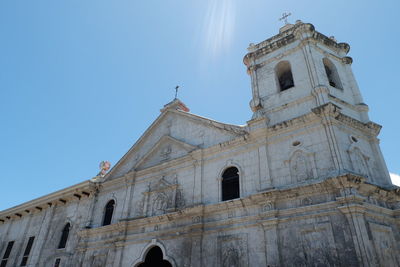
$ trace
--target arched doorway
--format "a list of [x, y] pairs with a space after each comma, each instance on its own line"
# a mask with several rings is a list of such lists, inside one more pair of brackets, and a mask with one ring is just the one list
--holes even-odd
[[168, 261], [163, 259], [163, 253], [159, 246], [155, 246], [149, 250], [146, 255], [145, 260], [144, 262], [136, 266], [139, 267], [172, 267], [171, 263]]

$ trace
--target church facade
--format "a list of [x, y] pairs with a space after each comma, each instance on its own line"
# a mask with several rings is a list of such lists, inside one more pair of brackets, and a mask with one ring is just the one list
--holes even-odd
[[380, 150], [378, 135], [381, 127], [368, 119], [368, 106], [364, 103], [351, 68], [352, 59], [347, 56], [350, 47], [316, 31], [313, 25], [298, 21], [281, 28], [278, 34], [258, 44], [251, 44], [243, 60], [251, 79], [252, 98], [250, 104], [254, 116], [243, 126], [225, 124], [190, 113], [184, 103], [176, 99], [163, 107], [159, 116], [116, 165], [107, 172], [102, 172], [95, 178], [0, 212], [0, 266], [113, 266], [117, 267], [172, 266], [237, 266], [399, 266], [400, 193], [398, 187], [392, 185], [386, 165]]

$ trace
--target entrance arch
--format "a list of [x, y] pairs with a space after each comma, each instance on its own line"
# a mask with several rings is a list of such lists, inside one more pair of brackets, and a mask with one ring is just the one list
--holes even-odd
[[147, 253], [144, 262], [136, 266], [139, 267], [172, 267], [171, 263], [167, 260], [164, 260], [163, 257], [163, 253], [159, 246], [153, 246]]
[[158, 242], [157, 243], [157, 239], [154, 239], [144, 247], [139, 258], [136, 260], [134, 262], [131, 266], [136, 267], [175, 267], [177, 266], [174, 260], [167, 255], [165, 248], [162, 243]]

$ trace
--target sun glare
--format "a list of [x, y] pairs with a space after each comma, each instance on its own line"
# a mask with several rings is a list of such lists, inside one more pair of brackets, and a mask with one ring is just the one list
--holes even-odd
[[390, 173], [390, 176], [393, 184], [399, 186], [400, 186], [400, 175], [394, 173]]
[[208, 9], [205, 17], [204, 24], [205, 46], [207, 54], [208, 54], [214, 57], [230, 47], [231, 42], [233, 35], [234, 26], [235, 20], [235, 6], [233, 0], [223, 0], [215, 1], [213, 0], [208, 2]]

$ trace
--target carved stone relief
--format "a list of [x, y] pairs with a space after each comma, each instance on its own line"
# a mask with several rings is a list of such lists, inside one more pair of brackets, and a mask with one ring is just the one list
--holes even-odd
[[298, 150], [298, 151], [294, 152], [292, 156], [289, 161], [289, 163], [290, 173], [292, 178], [292, 182], [294, 183], [302, 181], [313, 178], [314, 177], [310, 159], [308, 155], [302, 151]]
[[195, 216], [193, 217], [192, 218], [192, 222], [195, 223], [200, 223], [202, 218], [202, 216]]
[[312, 205], [312, 203], [313, 203], [311, 198], [309, 197], [305, 197], [307, 198], [302, 199], [301, 204], [304, 206]]
[[230, 247], [223, 251], [222, 259], [223, 258], [222, 266], [225, 267], [236, 267], [240, 266], [239, 259], [240, 258], [239, 254], [238, 249], [234, 248], [235, 247]]
[[171, 205], [171, 199], [169, 192], [165, 193], [164, 192], [160, 192], [155, 194], [152, 202], [152, 211], [151, 215], [159, 215], [165, 213], [165, 212]]
[[368, 177], [369, 175], [369, 171], [368, 160], [369, 158], [364, 155], [358, 147], [354, 147], [348, 150], [353, 169], [353, 171], [359, 174], [364, 175]]
[[380, 265], [383, 266], [398, 266], [400, 260], [394, 255], [397, 255], [395, 241], [393, 237], [393, 233], [392, 228], [387, 226], [369, 222], [370, 227], [373, 239], [373, 243], [375, 247]]
[[335, 245], [332, 228], [330, 222], [324, 222], [322, 223], [318, 223], [314, 225], [306, 226], [300, 231], [301, 235], [301, 241], [304, 259], [306, 265], [312, 263], [317, 264], [314, 266], [335, 266], [340, 263], [339, 259], [336, 252]]
[[181, 208], [185, 207], [185, 200], [184, 198], [182, 189], [179, 189], [179, 187], [176, 191], [175, 203], [175, 207], [179, 209], [180, 208]]
[[[183, 192], [179, 187], [177, 180], [177, 176], [176, 175], [172, 177], [167, 177], [163, 176], [155, 182], [149, 183], [147, 191], [143, 193], [142, 201], [139, 202], [135, 213], [136, 216], [152, 216], [165, 214], [165, 213], [174, 211], [185, 206], [185, 202]], [[174, 180], [171, 182], [169, 181]]]
[[264, 204], [262, 208], [262, 211], [269, 211], [274, 209], [274, 204], [272, 202], [268, 202]]
[[161, 150], [160, 155], [162, 159], [163, 160], [165, 161], [170, 159], [170, 156], [172, 152], [172, 149], [170, 145], [169, 145], [165, 147]]
[[236, 235], [230, 235], [222, 236], [218, 237], [218, 247], [219, 251], [220, 259], [218, 266], [229, 267], [241, 267], [248, 266], [247, 243], [247, 234], [238, 234]]
[[93, 255], [92, 258], [92, 262], [91, 266], [94, 267], [102, 267], [106, 266], [106, 255]]

